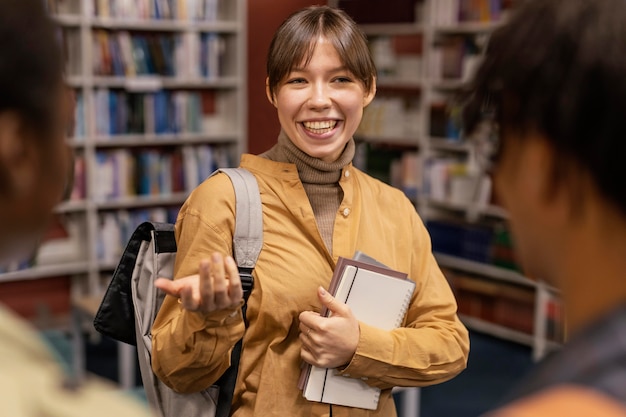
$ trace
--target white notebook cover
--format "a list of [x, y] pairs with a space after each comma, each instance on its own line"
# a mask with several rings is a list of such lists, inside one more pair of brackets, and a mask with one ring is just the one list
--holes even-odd
[[[349, 260], [337, 266], [343, 268], [339, 281], [334, 291], [335, 297], [349, 306], [359, 321], [384, 330], [391, 330], [401, 325], [416, 284], [411, 280], [399, 278], [397, 272], [392, 275], [383, 274], [384, 269]], [[310, 371], [304, 385], [303, 394], [308, 400], [368, 409], [376, 409], [380, 393], [380, 389], [368, 385], [362, 380], [338, 375], [336, 370], [309, 366]]]

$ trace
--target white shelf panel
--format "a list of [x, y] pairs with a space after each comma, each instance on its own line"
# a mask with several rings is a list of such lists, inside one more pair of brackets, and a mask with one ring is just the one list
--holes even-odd
[[110, 261], [99, 261], [97, 266], [99, 271], [111, 271], [111, 272], [115, 270], [118, 264], [118, 262]]
[[150, 92], [157, 91], [163, 88], [171, 89], [198, 88], [235, 88], [241, 85], [239, 77], [221, 77], [214, 79], [200, 77], [196, 78], [163, 77], [149, 75], [151, 76], [124, 77], [118, 76], [93, 76], [93, 83], [95, 87], [122, 88], [132, 91], [143, 92]]
[[466, 81], [461, 79], [440, 79], [438, 80], [430, 80], [431, 87], [436, 90], [457, 90], [462, 88], [466, 86]]
[[434, 31], [439, 34], [466, 34], [468, 35], [483, 34], [491, 32], [501, 26], [502, 22], [460, 22], [456, 24], [449, 25], [439, 26], [434, 27]]
[[474, 213], [484, 216], [493, 217], [503, 219], [508, 219], [508, 214], [505, 209], [494, 205], [489, 205], [482, 207], [472, 207], [468, 204], [463, 204], [454, 202], [438, 200], [436, 199], [428, 198], [423, 201], [431, 206], [449, 210], [460, 211], [466, 213], [471, 210]]
[[66, 213], [86, 211], [90, 205], [85, 199], [80, 201], [68, 201], [61, 203], [55, 207], [55, 213]]
[[79, 137], [81, 138], [72, 138], [68, 139], [67, 143], [68, 145], [69, 146], [73, 148], [81, 148], [86, 146], [85, 138], [83, 137]]
[[439, 265], [450, 268], [460, 270], [493, 279], [535, 288], [537, 287], [537, 283], [534, 281], [517, 272], [499, 267], [444, 254], [438, 253], [433, 253]]
[[121, 30], [169, 31], [177, 32], [190, 31], [215, 32], [224, 33], [233, 33], [239, 31], [239, 24], [234, 21], [223, 21], [215, 22], [157, 19], [111, 18], [93, 17], [89, 22], [93, 28], [97, 28]]
[[65, 77], [65, 79], [66, 83], [71, 87], [78, 88], [82, 87], [85, 83], [85, 79], [83, 76], [77, 75], [69, 75]]
[[52, 16], [52, 20], [56, 22], [58, 25], [66, 27], [77, 27], [81, 25], [82, 21], [82, 17], [77, 14], [58, 14]]
[[510, 341], [529, 346], [534, 346], [535, 340], [534, 336], [515, 330], [480, 319], [459, 313], [459, 317], [466, 326], [471, 329]]
[[183, 203], [188, 195], [185, 191], [184, 193], [175, 193], [168, 195], [144, 196], [136, 196], [119, 198], [106, 201], [95, 202], [95, 205], [98, 210], [135, 208], [154, 206], [178, 205]]
[[360, 141], [375, 144], [396, 145], [417, 148], [420, 144], [420, 140], [416, 137], [402, 137], [378, 135], [360, 135], [356, 134], [354, 138]]
[[40, 265], [18, 271], [8, 272], [0, 274], [0, 282], [7, 282], [21, 280], [37, 279], [56, 276], [82, 274], [86, 274], [88, 271], [88, 262], [74, 262], [55, 265]]
[[110, 147], [143, 146], [152, 146], [196, 144], [222, 144], [235, 143], [241, 135], [234, 133], [226, 133], [222, 134], [210, 133], [181, 133], [179, 134], [164, 134], [160, 135], [152, 134], [120, 135], [112, 136], [99, 136], [95, 138], [94, 145], [99, 148]]
[[376, 83], [378, 88], [392, 88], [397, 89], [418, 90], [424, 87], [424, 82], [420, 79], [412, 79], [392, 77], [382, 77], [377, 79]]
[[419, 23], [402, 23], [396, 24], [393, 23], [389, 24], [368, 24], [360, 25], [360, 27], [366, 35], [374, 36], [377, 35], [404, 35], [419, 34], [424, 31], [424, 25]]
[[442, 138], [438, 138], [430, 137], [429, 142], [430, 148], [433, 150], [446, 151], [461, 152], [465, 153], [470, 151], [471, 145], [467, 141], [452, 139]]

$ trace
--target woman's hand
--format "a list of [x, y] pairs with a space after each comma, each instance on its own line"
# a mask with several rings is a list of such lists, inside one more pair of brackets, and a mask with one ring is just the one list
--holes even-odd
[[355, 354], [360, 335], [359, 323], [349, 307], [345, 304], [338, 301], [321, 286], [318, 290], [318, 296], [323, 305], [327, 307], [332, 314], [330, 317], [323, 317], [318, 313], [310, 311], [302, 312], [299, 317], [300, 323], [299, 327], [301, 332], [299, 337], [302, 343], [301, 358], [306, 362], [312, 365], [324, 368], [335, 368], [348, 364]]
[[160, 278], [155, 281], [155, 286], [171, 296], [177, 297], [184, 308], [190, 311], [197, 311], [205, 314], [220, 310], [233, 309], [239, 306], [243, 298], [243, 291], [237, 265], [231, 256], [224, 257], [216, 252], [210, 258], [200, 262], [199, 274], [189, 276], [174, 280]]

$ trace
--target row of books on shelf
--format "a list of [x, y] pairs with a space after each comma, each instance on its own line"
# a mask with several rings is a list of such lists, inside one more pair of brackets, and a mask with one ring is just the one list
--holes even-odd
[[482, 42], [485, 38], [477, 37], [451, 36], [446, 36], [437, 41], [430, 54], [428, 72], [432, 80], [450, 80], [464, 82], [470, 81], [482, 61], [481, 51], [483, 47]]
[[384, 182], [403, 191], [411, 201], [416, 202], [421, 186], [421, 171], [422, 173], [421, 160], [415, 150], [407, 151], [407, 149], [402, 147], [395, 147], [377, 143], [371, 143], [367, 141], [358, 141], [353, 162], [355, 167]]
[[362, 137], [389, 139], [397, 141], [403, 139], [416, 145], [421, 129], [421, 122], [419, 104], [418, 98], [411, 98], [396, 96], [386, 96], [382, 95], [373, 100], [364, 110], [363, 117], [356, 134]]
[[392, 36], [386, 35], [370, 36], [368, 40], [373, 59], [376, 65], [378, 76], [378, 80], [383, 82], [387, 78], [392, 79], [397, 82], [416, 83], [420, 81], [422, 77], [423, 62], [422, 45], [423, 42], [421, 33], [414, 35], [396, 35]]
[[427, 199], [440, 205], [446, 205], [453, 209], [473, 208], [477, 210], [489, 207], [492, 202], [492, 182], [490, 177], [480, 174], [474, 162], [465, 154], [461, 156], [447, 155], [435, 155], [426, 159], [420, 157], [418, 151], [401, 146], [392, 146], [367, 140], [367, 136], [356, 135], [357, 139], [366, 139], [358, 142], [354, 163], [356, 167], [365, 171], [376, 178], [404, 191], [410, 199], [416, 201], [418, 197]]
[[37, 266], [47, 266], [51, 265], [78, 262], [86, 256], [85, 250], [86, 246], [84, 235], [80, 231], [85, 229], [81, 219], [67, 217], [59, 215], [55, 215], [51, 220], [35, 251], [31, 254], [26, 254], [22, 259], [16, 259], [9, 263], [0, 267], [0, 273], [4, 273], [17, 271]]
[[200, 21], [216, 21], [219, 17], [220, 6], [227, 0], [94, 0], [94, 15], [103, 18], [159, 19], [193, 20]]
[[181, 192], [190, 192], [209, 176], [216, 168], [232, 166], [229, 154], [226, 148], [207, 145], [200, 145], [196, 146], [186, 145], [173, 150], [159, 149], [142, 149], [138, 150], [120, 149], [96, 152], [95, 175], [97, 186], [93, 187], [93, 200], [98, 201], [105, 201], [109, 199], [138, 196], [165, 196]]
[[550, 293], [546, 299], [539, 298], [534, 288], [487, 278], [443, 267], [444, 274], [447, 278], [455, 294], [459, 314], [475, 318], [529, 335], [534, 335], [539, 329], [535, 329], [537, 314], [538, 302], [545, 302], [545, 316], [539, 319], [545, 320], [545, 338], [550, 341], [561, 343], [565, 341], [566, 329], [562, 302], [558, 296]]
[[[144, 221], [175, 223], [180, 206], [179, 204], [171, 207], [157, 207], [141, 209], [108, 211], [100, 213], [98, 219], [98, 229], [96, 245], [96, 256], [98, 261], [109, 264], [114, 264], [119, 261], [122, 251], [136, 227]], [[85, 227], [84, 220], [76, 217], [66, 218], [57, 217], [53, 221], [36, 252], [31, 256], [2, 267], [0, 273], [12, 272], [26, 269], [37, 266], [46, 266], [67, 264], [87, 258], [85, 237], [82, 231]]]
[[479, 207], [485, 207], [490, 203], [492, 196], [491, 178], [481, 175], [471, 159], [452, 156], [433, 156], [424, 162], [424, 167], [421, 195], [432, 200], [449, 203], [453, 205], [464, 206], [473, 205]]
[[435, 97], [430, 104], [429, 113], [430, 120], [429, 129], [429, 134], [431, 137], [446, 138], [452, 141], [461, 142], [463, 135], [463, 128], [462, 113], [463, 109], [460, 103], [452, 97], [446, 97], [440, 95]]
[[472, 261], [496, 266], [515, 271], [521, 271], [513, 246], [513, 241], [510, 231], [501, 221], [493, 225], [476, 223], [472, 224], [454, 220], [444, 219], [430, 219], [425, 222], [431, 238], [433, 252], [444, 254]]
[[176, 20], [215, 21], [221, 18], [221, 14], [226, 0], [90, 0], [44, 0], [48, 11], [53, 14], [62, 15], [81, 15], [81, 6], [90, 8], [88, 14], [101, 18], [142, 19], [150, 19], [159, 20], [163, 19]]
[[482, 22], [486, 23], [499, 21], [509, 5], [510, 2], [505, 0], [436, 0], [431, 2], [431, 21], [435, 26], [442, 25], [440, 26], [450, 25], [462, 22]]
[[[196, 78], [203, 77], [213, 79], [223, 76], [222, 67], [226, 45], [224, 37], [216, 33], [188, 32], [178, 34], [152, 33], [136, 33], [124, 31], [93, 30], [93, 74], [107, 76], [123, 76], [154, 75], [184, 78]], [[79, 58], [78, 50], [69, 49], [70, 60]]]
[[[215, 98], [215, 92], [210, 90], [192, 91], [178, 91], [161, 90], [154, 93], [132, 93], [121, 90], [111, 90], [102, 88], [95, 91], [95, 112], [96, 134], [103, 136], [133, 134], [199, 133], [204, 131], [205, 124], [212, 124], [211, 120], [216, 119]], [[84, 112], [83, 108], [79, 103], [78, 110]]]
[[125, 247], [136, 227], [145, 221], [149, 221], [167, 223], [175, 223], [178, 214], [179, 206], [173, 207], [160, 207], [143, 209], [125, 210], [119, 210], [112, 212], [105, 212], [100, 214], [96, 247], [96, 253], [98, 261], [109, 264], [118, 262]]

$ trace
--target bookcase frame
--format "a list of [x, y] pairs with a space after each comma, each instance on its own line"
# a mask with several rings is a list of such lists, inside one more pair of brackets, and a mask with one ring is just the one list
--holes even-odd
[[[409, 152], [417, 152], [420, 166], [424, 169], [424, 162], [436, 154], [460, 155], [466, 159], [471, 151], [471, 146], [464, 140], [456, 141], [430, 136], [430, 105], [434, 95], [441, 91], [453, 92], [464, 86], [464, 80], [430, 78], [430, 60], [434, 59], [436, 37], [455, 35], [471, 36], [488, 35], [503, 22], [465, 22], [441, 25], [434, 24], [431, 19], [433, 11], [434, 3], [442, 0], [422, 0], [417, 2], [416, 22], [369, 24], [360, 24], [361, 28], [369, 39], [381, 36], [410, 35], [422, 35], [422, 55], [421, 74], [410, 80], [380, 77], [378, 81], [379, 91], [388, 88], [400, 91], [414, 91], [419, 95], [420, 107], [419, 116], [420, 134], [410, 137], [356, 136], [356, 140], [371, 144], [387, 144], [403, 148]], [[558, 290], [540, 281], [534, 281], [517, 272], [502, 268], [440, 253], [434, 253], [440, 266], [505, 283], [513, 283], [533, 290], [535, 302], [533, 334], [528, 334], [475, 317], [461, 315], [462, 320], [469, 328], [501, 338], [532, 347], [533, 359], [538, 360], [547, 354], [550, 350], [558, 348], [558, 344], [548, 339], [547, 306], [549, 300], [558, 298]], [[470, 224], [479, 219], [489, 218], [507, 221], [508, 215], [504, 209], [496, 205], [472, 203], [467, 205], [433, 199], [418, 195], [415, 205], [423, 220], [427, 221], [442, 212], [453, 213], [465, 223]], [[329, 5], [339, 7], [339, 0], [330, 0]]]
[[[99, 215], [102, 211], [165, 206], [180, 206], [188, 195], [188, 191], [163, 195], [135, 196], [103, 201], [94, 200], [94, 190], [98, 185], [99, 179], [95, 173], [97, 150], [115, 148], [152, 147], [157, 148], [190, 145], [213, 145], [226, 146], [233, 164], [237, 164], [239, 156], [247, 150], [247, 50], [247, 0], [217, 0], [220, 7], [226, 8], [227, 19], [211, 21], [141, 19], [114, 17], [97, 17], [94, 9], [99, 2], [94, 0], [59, 0], [55, 3], [65, 9], [60, 13], [51, 10], [52, 19], [63, 29], [72, 31], [78, 38], [78, 50], [68, 54], [79, 52], [80, 58], [73, 61], [74, 71], [67, 70], [66, 81], [73, 89], [81, 94], [84, 101], [84, 138], [69, 138], [69, 145], [85, 158], [85, 172], [86, 196], [84, 200], [64, 202], [56, 207], [55, 213], [77, 217], [81, 224], [80, 232], [85, 254], [74, 262], [34, 266], [30, 268], [0, 274], [0, 283], [68, 275], [72, 280], [70, 300], [75, 300], [85, 296], [97, 297], [102, 294], [108, 281], [105, 277], [112, 272], [116, 264], [98, 261], [96, 246], [99, 232]], [[94, 75], [93, 68], [94, 46], [92, 40], [93, 29], [116, 31], [151, 32], [179, 34], [194, 33], [216, 33], [227, 36], [230, 57], [226, 76], [208, 78], [192, 77], [167, 77], [155, 75], [128, 77], [113, 77]], [[229, 118], [231, 129], [221, 132], [116, 135], [106, 136], [96, 134], [95, 91], [99, 88], [112, 88], [135, 92], [153, 92], [160, 89], [175, 90], [211, 90], [231, 95], [235, 103], [225, 116]]]

